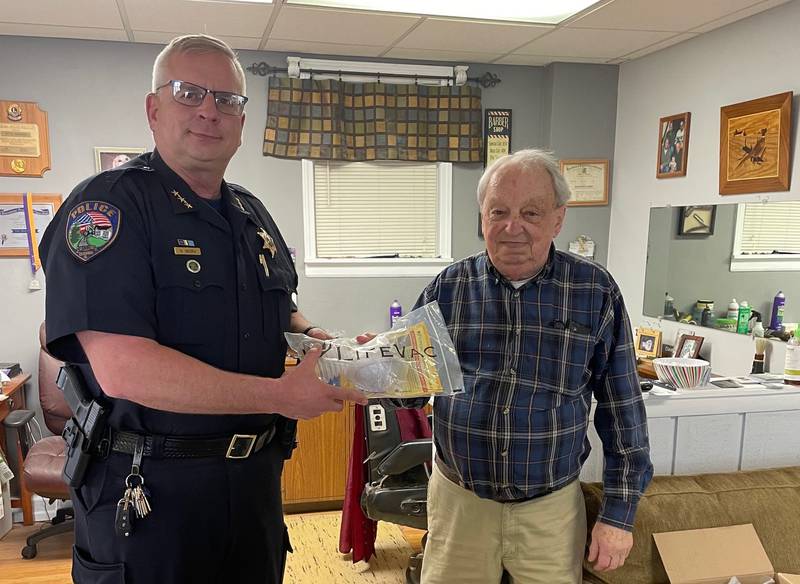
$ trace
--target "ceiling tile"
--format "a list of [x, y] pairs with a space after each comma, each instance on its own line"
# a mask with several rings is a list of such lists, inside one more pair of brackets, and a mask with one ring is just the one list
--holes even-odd
[[502, 54], [543, 35], [554, 27], [536, 26], [527, 26], [510, 24], [471, 22], [455, 20], [428, 18], [395, 45], [399, 47], [413, 49], [433, 49]]
[[[269, 39], [264, 47], [264, 50], [300, 53], [317, 55], [348, 56], [378, 57], [385, 49], [385, 47], [360, 45], [327, 43], [303, 41], [275, 39]], [[277, 66], [285, 67], [286, 63], [284, 62]]]
[[762, 0], [671, 0], [664, 2], [633, 0], [616, 0], [570, 23], [569, 28], [596, 28], [683, 32], [706, 22], [717, 19], [752, 5], [758, 4]]
[[627, 60], [632, 60], [663, 49], [698, 36], [696, 33], [684, 33], [642, 49], [622, 56]]
[[180, 31], [184, 34], [201, 33], [217, 36], [226, 36], [260, 38], [264, 31], [273, 7], [266, 4], [242, 3], [203, 2], [192, 0], [126, 0], [126, 8], [131, 28], [135, 30], [159, 32], [169, 32]]
[[80, 27], [52, 26], [37, 24], [21, 24], [0, 22], [0, 35], [11, 35], [35, 37], [47, 37], [115, 41], [128, 41], [126, 33], [121, 29], [91, 28]]
[[362, 12], [341, 11], [284, 6], [280, 11], [272, 30], [269, 39], [279, 39], [301, 41], [308, 41], [312, 43], [334, 43], [351, 46], [356, 39], [359, 45], [385, 47], [390, 45], [419, 21], [419, 17], [411, 16], [377, 14]]
[[594, 64], [606, 64], [608, 59], [602, 58], [572, 57], [552, 55], [553, 56], [531, 55], [510, 54], [492, 62], [495, 64], [522, 65], [539, 66], [543, 66], [553, 62], [589, 63]]
[[[137, 42], [157, 44], [167, 44], [174, 38], [187, 33], [180, 32], [144, 31], [134, 30], [134, 40]], [[258, 49], [261, 38], [254, 38], [233, 36], [221, 35], [215, 35], [220, 39], [224, 41], [234, 49]]]
[[534, 55], [556, 55], [568, 57], [614, 58], [640, 49], [673, 36], [675, 33], [663, 32], [596, 29], [575, 29], [565, 28], [559, 29], [516, 50], [513, 54]]
[[113, 29], [118, 28], [122, 29], [122, 21], [115, 3], [107, 0], [39, 0], [29, 1], [14, 1], [2, 2], [3, 7], [0, 11], [0, 21], [10, 23], [31, 23], [49, 25]]
[[698, 27], [693, 28], [691, 32], [704, 33], [756, 14], [785, 3], [790, 0], [767, 0], [724, 17], [704, 24]]
[[503, 52], [486, 53], [471, 51], [437, 50], [429, 49], [420, 49], [396, 47], [391, 49], [381, 56], [388, 58], [441, 61], [456, 62], [459, 64], [474, 62], [486, 63], [498, 58]]

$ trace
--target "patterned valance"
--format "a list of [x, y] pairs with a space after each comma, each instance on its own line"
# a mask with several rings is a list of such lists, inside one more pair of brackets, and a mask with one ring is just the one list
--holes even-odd
[[264, 155], [287, 158], [353, 161], [386, 160], [459, 162], [482, 162], [481, 115], [481, 88], [467, 86], [439, 86], [341, 82], [336, 80], [320, 80], [270, 77], [268, 93], [268, 112], [263, 151]]

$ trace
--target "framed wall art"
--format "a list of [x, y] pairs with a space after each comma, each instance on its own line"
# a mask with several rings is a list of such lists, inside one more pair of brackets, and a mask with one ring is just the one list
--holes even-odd
[[569, 184], [572, 195], [567, 205], [574, 206], [607, 205], [609, 190], [609, 159], [572, 159], [560, 161], [560, 170]]
[[[24, 257], [29, 255], [26, 216], [26, 212], [22, 193], [5, 193], [0, 195], [0, 256], [17, 256]], [[36, 242], [40, 240], [43, 233], [52, 220], [61, 203], [61, 194], [32, 194], [32, 205], [36, 234]]]
[[659, 122], [659, 135], [656, 178], [668, 178], [685, 176], [687, 167], [690, 121], [691, 114], [688, 112], [661, 118]]
[[722, 107], [720, 118], [720, 147], [719, 192], [723, 195], [790, 190], [790, 138], [792, 131], [791, 109], [793, 95], [791, 91], [775, 95]]
[[702, 236], [713, 235], [716, 215], [716, 205], [697, 205], [695, 206], [687, 206], [679, 208], [678, 228], [678, 235], [687, 236]]
[[94, 147], [95, 157], [95, 169], [98, 173], [102, 171], [109, 170], [123, 164], [145, 152], [146, 148], [130, 148], [108, 147]]

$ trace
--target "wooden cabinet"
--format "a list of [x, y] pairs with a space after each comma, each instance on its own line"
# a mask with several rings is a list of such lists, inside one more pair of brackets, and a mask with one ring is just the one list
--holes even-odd
[[282, 478], [282, 491], [284, 507], [290, 511], [333, 509], [341, 508], [341, 504], [344, 498], [348, 464], [351, 450], [353, 435], [354, 405], [346, 402], [344, 409], [340, 412], [325, 414], [312, 420], [302, 420], [298, 422], [298, 446], [294, 451], [292, 458], [286, 462]]

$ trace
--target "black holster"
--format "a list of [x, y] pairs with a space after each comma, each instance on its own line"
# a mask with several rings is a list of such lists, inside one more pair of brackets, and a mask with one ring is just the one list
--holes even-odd
[[296, 434], [297, 428], [297, 420], [286, 418], [282, 416], [278, 416], [275, 423], [276, 429], [275, 439], [282, 449], [284, 461], [291, 458], [293, 451], [297, 446]]

